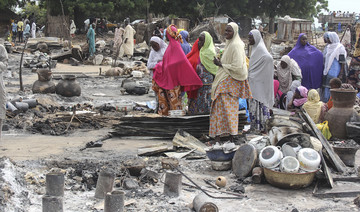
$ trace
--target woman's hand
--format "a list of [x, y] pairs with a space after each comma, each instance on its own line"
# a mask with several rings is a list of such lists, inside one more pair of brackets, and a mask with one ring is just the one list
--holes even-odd
[[215, 56], [213, 61], [214, 63], [214, 64], [220, 67], [222, 67], [221, 61], [217, 58]]

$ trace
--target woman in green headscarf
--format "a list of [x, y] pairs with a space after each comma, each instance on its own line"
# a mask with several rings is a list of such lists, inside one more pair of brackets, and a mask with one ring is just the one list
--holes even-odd
[[89, 46], [89, 51], [90, 57], [93, 56], [94, 56], [95, 52], [95, 33], [94, 28], [95, 30], [95, 24], [91, 24], [89, 29], [87, 33], [87, 37]]
[[216, 54], [215, 49], [213, 42], [212, 36], [207, 32], [205, 31], [200, 34], [198, 41], [198, 45], [197, 50], [195, 44], [192, 51], [200, 51], [198, 58], [197, 54], [193, 54], [189, 53], [190, 54], [197, 58], [189, 58], [189, 60], [197, 60], [196, 71], [200, 79], [202, 80], [203, 86], [196, 91], [198, 92], [193, 92], [188, 95], [189, 103], [188, 112], [190, 115], [201, 114], [209, 114], [211, 105], [211, 87], [213, 80], [218, 68], [213, 62], [213, 60]]

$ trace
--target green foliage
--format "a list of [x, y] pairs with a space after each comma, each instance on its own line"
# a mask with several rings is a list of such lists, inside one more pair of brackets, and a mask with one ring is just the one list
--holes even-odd
[[40, 26], [42, 26], [46, 24], [46, 10], [45, 8], [41, 8], [37, 5], [29, 3], [27, 3], [22, 9], [22, 10], [20, 13], [21, 16], [24, 17], [28, 17], [33, 13], [36, 20], [36, 24]]

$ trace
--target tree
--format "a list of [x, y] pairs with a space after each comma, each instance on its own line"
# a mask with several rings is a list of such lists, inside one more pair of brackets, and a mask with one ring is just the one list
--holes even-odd
[[20, 13], [21, 16], [24, 17], [29, 17], [33, 12], [34, 14], [34, 15], [36, 22], [37, 25], [42, 26], [46, 24], [46, 9], [39, 6], [35, 4], [27, 3], [22, 9]]

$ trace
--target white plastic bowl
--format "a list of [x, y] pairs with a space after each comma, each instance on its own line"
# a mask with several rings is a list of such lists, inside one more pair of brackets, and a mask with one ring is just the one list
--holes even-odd
[[268, 146], [264, 148], [261, 151], [259, 155], [260, 165], [266, 168], [267, 168], [271, 169], [276, 167], [279, 166], [281, 160], [283, 156], [282, 151], [281, 153], [280, 147], [272, 146]]
[[300, 168], [305, 171], [312, 172], [312, 171], [316, 171], [319, 167], [321, 160], [321, 158], [318, 152], [315, 150], [311, 148], [304, 148], [300, 150], [299, 151], [297, 157], [298, 160], [300, 164]]
[[290, 156], [286, 156], [281, 160], [280, 169], [282, 172], [291, 173], [297, 173], [300, 167], [300, 164], [298, 160], [294, 157]]

